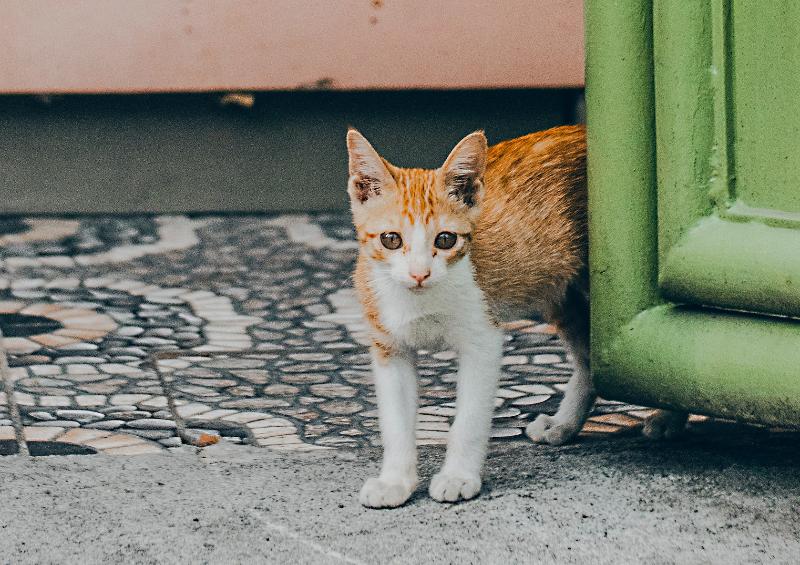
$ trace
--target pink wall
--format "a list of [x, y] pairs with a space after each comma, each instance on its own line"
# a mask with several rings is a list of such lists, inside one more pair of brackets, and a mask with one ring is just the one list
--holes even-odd
[[577, 86], [583, 84], [583, 20], [581, 0], [39, 0], [0, 0], [0, 93], [51, 92], [116, 92], [291, 89], [319, 86], [338, 89], [401, 88], [476, 88]]

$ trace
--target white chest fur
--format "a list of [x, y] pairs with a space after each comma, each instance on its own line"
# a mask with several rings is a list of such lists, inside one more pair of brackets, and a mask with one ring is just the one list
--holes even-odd
[[421, 291], [415, 291], [400, 287], [386, 274], [377, 269], [373, 274], [373, 289], [377, 298], [380, 321], [393, 338], [404, 345], [414, 348], [430, 348], [442, 345], [459, 346], [466, 337], [481, 331], [489, 323], [483, 294], [475, 282], [470, 259], [466, 257], [450, 268], [446, 278]]

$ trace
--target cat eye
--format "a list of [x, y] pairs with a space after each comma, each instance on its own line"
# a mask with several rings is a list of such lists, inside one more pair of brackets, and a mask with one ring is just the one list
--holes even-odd
[[440, 232], [436, 237], [434, 243], [435, 247], [443, 250], [452, 248], [455, 244], [457, 240], [457, 235], [452, 232]]
[[402, 244], [402, 239], [399, 233], [395, 232], [385, 232], [380, 235], [380, 240], [384, 247], [391, 250], [395, 250], [399, 248]]

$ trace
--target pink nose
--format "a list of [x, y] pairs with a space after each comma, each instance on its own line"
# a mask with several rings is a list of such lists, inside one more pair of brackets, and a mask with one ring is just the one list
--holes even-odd
[[430, 277], [430, 271], [427, 272], [423, 274], [420, 274], [410, 273], [410, 277], [414, 280], [416, 281], [418, 286], [421, 286], [423, 281]]

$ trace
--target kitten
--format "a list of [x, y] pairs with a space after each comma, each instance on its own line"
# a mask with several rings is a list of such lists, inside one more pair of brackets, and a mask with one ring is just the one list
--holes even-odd
[[456, 145], [441, 168], [432, 170], [398, 168], [381, 158], [367, 140], [353, 128], [348, 132], [349, 172], [348, 192], [360, 247], [354, 282], [373, 335], [372, 358], [384, 455], [380, 476], [365, 481], [359, 501], [367, 507], [395, 507], [403, 504], [417, 488], [415, 432], [417, 409], [417, 384], [413, 355], [418, 348], [450, 347], [458, 351], [457, 413], [449, 434], [445, 463], [430, 483], [429, 493], [435, 500], [452, 502], [477, 496], [481, 487], [481, 472], [486, 454], [504, 342], [500, 322], [538, 316], [556, 325], [576, 365], [564, 398], [555, 416], [541, 415], [525, 430], [534, 441], [558, 445], [570, 439], [580, 430], [596, 398], [589, 371], [586, 180], [586, 144], [584, 127], [570, 125], [524, 136], [488, 148], [483, 132], [473, 132]]

